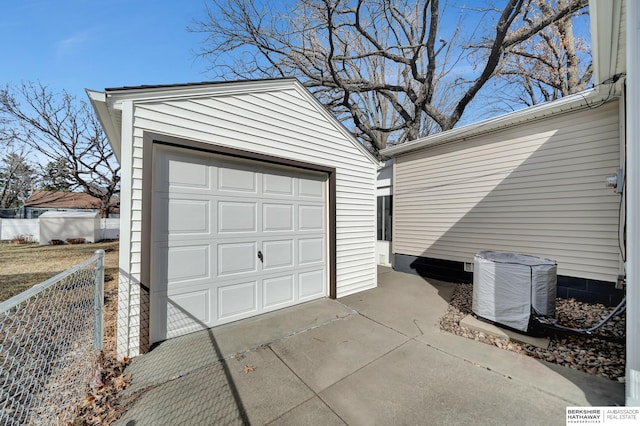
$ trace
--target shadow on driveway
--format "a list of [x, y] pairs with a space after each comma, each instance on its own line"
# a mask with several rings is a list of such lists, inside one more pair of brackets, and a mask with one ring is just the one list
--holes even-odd
[[335, 300], [323, 299], [165, 341], [146, 354], [134, 359], [127, 371], [132, 374], [132, 383], [123, 396], [133, 398], [128, 410], [117, 424], [126, 425], [167, 424], [552, 424], [564, 423], [566, 406], [624, 404], [624, 386], [598, 377], [541, 362], [532, 358], [440, 331], [439, 322], [455, 289], [455, 284], [425, 281], [420, 277], [383, 269], [377, 288]]

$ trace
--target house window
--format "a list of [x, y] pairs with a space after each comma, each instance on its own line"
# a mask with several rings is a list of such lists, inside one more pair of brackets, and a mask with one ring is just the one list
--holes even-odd
[[389, 195], [385, 196], [377, 196], [377, 240], [382, 241], [391, 241], [392, 233], [391, 219], [392, 217], [392, 196]]

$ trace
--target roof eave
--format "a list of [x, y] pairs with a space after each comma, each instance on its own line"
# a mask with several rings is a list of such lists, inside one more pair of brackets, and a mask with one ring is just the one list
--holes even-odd
[[117, 108], [122, 101], [130, 100], [138, 103], [151, 102], [155, 102], [174, 99], [194, 98], [212, 96], [230, 95], [244, 93], [266, 91], [290, 86], [294, 82], [298, 80], [294, 78], [284, 78], [282, 79], [247, 80], [227, 82], [207, 82], [161, 85], [134, 86], [117, 88], [109, 88], [105, 89], [105, 93], [110, 102]]
[[599, 86], [598, 84], [611, 78], [620, 72], [616, 67], [619, 61], [618, 54], [619, 54], [618, 45], [621, 26], [625, 24], [621, 21], [622, 0], [610, 0], [606, 1], [590, 0], [589, 5], [591, 39], [592, 49], [592, 60], [594, 68], [594, 80], [596, 83], [596, 88], [603, 90], [608, 90], [608, 86]]
[[98, 119], [101, 124], [107, 138], [118, 161], [120, 163], [121, 155], [121, 129], [116, 124], [113, 115], [114, 111], [111, 110], [107, 104], [106, 93], [87, 89], [85, 90]]
[[284, 78], [280, 79], [248, 80], [230, 82], [192, 83], [169, 85], [127, 87], [106, 89], [104, 93], [87, 91], [93, 106], [97, 113], [101, 123], [111, 125], [112, 130], [108, 132], [105, 126], [105, 132], [115, 150], [115, 145], [111, 137], [117, 138], [118, 154], [120, 149], [120, 133], [119, 129], [114, 133], [113, 117], [114, 111], [119, 109], [123, 101], [132, 101], [136, 103], [155, 102], [178, 99], [218, 96], [276, 90], [293, 87], [303, 96], [359, 150], [375, 165], [380, 166], [381, 162], [366, 149], [344, 126], [339, 120], [330, 113], [326, 109], [314, 95], [296, 78]]
[[442, 144], [463, 140], [482, 134], [515, 126], [524, 123], [550, 116], [587, 108], [594, 104], [608, 100], [609, 94], [600, 92], [595, 89], [591, 89], [554, 101], [534, 106], [457, 128], [432, 135], [410, 142], [388, 148], [379, 152], [386, 158], [391, 158], [404, 153]]

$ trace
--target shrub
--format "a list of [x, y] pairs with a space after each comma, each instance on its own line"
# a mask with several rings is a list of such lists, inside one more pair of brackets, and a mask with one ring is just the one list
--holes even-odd
[[66, 242], [70, 244], [85, 244], [86, 242], [85, 238], [70, 238], [65, 240], [67, 241]]
[[17, 244], [28, 244], [36, 242], [32, 234], [20, 234], [15, 237], [14, 236], [13, 242]]

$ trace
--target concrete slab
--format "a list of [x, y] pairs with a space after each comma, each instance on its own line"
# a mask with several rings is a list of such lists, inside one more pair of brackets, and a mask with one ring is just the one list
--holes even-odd
[[389, 424], [444, 424], [448, 425], [497, 424], [526, 425], [557, 424], [564, 419], [566, 402], [508, 379], [503, 376], [468, 363], [460, 363], [455, 358], [415, 341], [410, 341], [322, 392], [320, 396], [349, 425]]
[[160, 386], [148, 388], [133, 406], [116, 424], [120, 425], [197, 424], [265, 424], [280, 417], [313, 397], [313, 392], [282, 363], [278, 359], [269, 348], [259, 348], [234, 359], [192, 372], [182, 377], [178, 377]]
[[165, 342], [149, 353], [137, 358], [127, 371], [133, 374], [133, 384], [128, 392], [138, 396], [118, 425], [162, 424], [376, 424], [562, 424], [566, 406], [607, 406], [624, 404], [624, 385], [439, 331], [439, 323], [455, 285], [425, 281], [418, 277], [385, 270], [378, 279], [381, 287], [335, 301], [322, 300]]
[[168, 381], [173, 377], [180, 376], [185, 376], [191, 372], [218, 363], [222, 357], [219, 346], [211, 330], [191, 334], [163, 342], [148, 353], [133, 359], [125, 372], [132, 375], [131, 385], [126, 389], [126, 393], [132, 393], [151, 386], [155, 386]]
[[342, 303], [354, 309], [360, 314], [385, 325], [410, 337], [415, 337], [422, 334], [428, 329], [434, 330], [439, 329], [439, 321], [448, 306], [449, 301], [455, 289], [455, 284], [447, 283], [434, 280], [426, 281], [420, 277], [395, 271], [390, 273], [385, 273], [378, 276], [378, 288], [337, 299]]
[[549, 337], [536, 337], [516, 332], [512, 330], [505, 329], [478, 319], [472, 315], [468, 315], [460, 321], [460, 325], [474, 331], [482, 332], [489, 335], [495, 336], [502, 339], [521, 342], [532, 345], [539, 348], [546, 349], [549, 347], [550, 341]]
[[355, 312], [349, 308], [330, 299], [322, 299], [245, 320], [190, 334], [162, 342], [145, 355], [134, 359], [126, 372], [132, 374], [132, 383], [126, 392], [132, 392], [167, 381], [170, 377], [186, 375], [190, 372], [213, 364], [236, 353], [261, 346], [286, 337], [348, 316]]
[[381, 265], [377, 265], [377, 273], [379, 278], [381, 274], [393, 273], [395, 271], [390, 267], [383, 266]]
[[480, 342], [443, 332], [420, 336], [416, 339], [440, 351], [469, 363], [497, 373], [507, 378], [561, 399], [573, 406], [609, 406], [624, 405], [624, 384], [619, 383], [578, 371], [537, 360], [531, 357], [501, 349]]
[[287, 426], [310, 425], [337, 426], [342, 426], [346, 425], [320, 398], [314, 397], [272, 422], [269, 426]]
[[222, 356], [226, 357], [241, 351], [253, 348], [279, 340], [313, 328], [319, 327], [349, 316], [356, 313], [355, 311], [333, 300], [327, 299], [321, 299], [240, 321], [213, 328], [214, 335], [219, 345]]
[[267, 423], [280, 417], [314, 396], [313, 392], [289, 369], [282, 363], [270, 348], [264, 347], [244, 353], [227, 362], [231, 375], [231, 379], [235, 385], [250, 424], [258, 425]]
[[148, 388], [132, 403], [128, 411], [114, 424], [125, 426], [133, 425], [138, 426], [165, 424], [183, 424], [187, 421], [191, 424], [217, 424], [240, 425], [246, 424], [243, 418], [243, 412], [239, 406], [225, 373], [223, 364], [219, 364], [201, 369], [184, 376], [162, 383], [162, 385]]
[[318, 392], [359, 369], [407, 341], [407, 337], [373, 321], [356, 315], [326, 325], [273, 343], [271, 347], [283, 362], [314, 391]]

